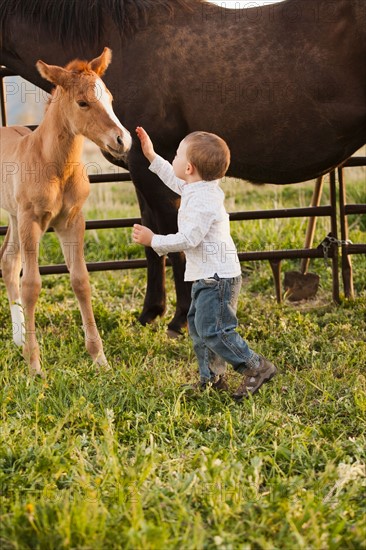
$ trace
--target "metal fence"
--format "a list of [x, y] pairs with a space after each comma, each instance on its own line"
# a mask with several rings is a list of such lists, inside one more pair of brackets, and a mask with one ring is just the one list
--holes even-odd
[[[353, 278], [350, 258], [351, 254], [366, 254], [366, 244], [352, 244], [348, 242], [348, 224], [347, 217], [352, 214], [366, 214], [366, 204], [346, 204], [346, 186], [344, 178], [344, 170], [349, 167], [366, 166], [366, 157], [358, 156], [349, 159], [335, 171], [330, 172], [329, 182], [330, 188], [330, 204], [325, 206], [318, 206], [284, 209], [278, 209], [238, 212], [230, 213], [230, 221], [256, 220], [303, 217], [313, 218], [330, 217], [330, 234], [326, 237], [321, 245], [315, 248], [288, 249], [280, 250], [239, 252], [239, 259], [243, 262], [263, 260], [269, 260], [272, 270], [275, 284], [277, 301], [281, 302], [282, 296], [280, 276], [281, 261], [287, 259], [322, 258], [326, 255], [332, 261], [333, 299], [338, 303], [340, 298], [339, 281], [339, 247], [341, 251], [341, 263], [344, 291], [347, 297], [353, 297]], [[111, 261], [87, 262], [89, 272], [141, 268], [147, 268], [147, 259], [122, 259]], [[141, 223], [140, 218], [127, 218], [125, 219], [94, 220], [86, 221], [86, 229], [124, 228], [132, 227], [134, 223]], [[0, 101], [2, 122], [3, 126], [7, 125], [7, 118], [4, 85], [3, 79], [8, 76], [17, 76], [5, 67], [0, 67]], [[89, 175], [90, 183], [131, 181], [129, 173]], [[59, 274], [68, 272], [66, 265], [56, 265], [40, 266], [40, 274]], [[6, 235], [7, 226], [0, 226], [0, 235]], [[171, 264], [167, 259], [167, 265]]]

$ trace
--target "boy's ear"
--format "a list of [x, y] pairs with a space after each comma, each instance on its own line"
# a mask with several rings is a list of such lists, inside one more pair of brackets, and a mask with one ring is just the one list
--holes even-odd
[[188, 161], [186, 168], [186, 173], [187, 175], [191, 175], [194, 172], [195, 168], [193, 164], [189, 162]]

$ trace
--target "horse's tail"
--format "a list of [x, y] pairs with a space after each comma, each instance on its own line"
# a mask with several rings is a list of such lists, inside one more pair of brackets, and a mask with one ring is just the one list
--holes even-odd
[[10, 228], [8, 227], [3, 244], [2, 245], [0, 248], [0, 263], [2, 259], [2, 258], [8, 243], [10, 234]]

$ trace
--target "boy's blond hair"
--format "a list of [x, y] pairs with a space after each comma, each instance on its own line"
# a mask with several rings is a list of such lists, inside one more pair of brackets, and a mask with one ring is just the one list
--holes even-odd
[[208, 181], [215, 180], [223, 177], [228, 169], [230, 162], [230, 151], [225, 141], [215, 134], [202, 131], [197, 131], [189, 134], [183, 139], [187, 146], [186, 153], [188, 161], [194, 165], [203, 181]]

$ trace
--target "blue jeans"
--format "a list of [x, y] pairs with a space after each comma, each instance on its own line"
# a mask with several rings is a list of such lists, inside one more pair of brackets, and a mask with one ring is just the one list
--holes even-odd
[[237, 372], [243, 373], [247, 367], [257, 367], [259, 363], [259, 356], [251, 349], [243, 338], [236, 331], [237, 323], [236, 310], [242, 280], [241, 276], [230, 278], [220, 278], [216, 275], [212, 278], [199, 280], [193, 283], [191, 296], [192, 300], [187, 318], [189, 333], [192, 339], [195, 352], [198, 360], [200, 377], [202, 382], [213, 381], [227, 369], [225, 363], [230, 363]]

